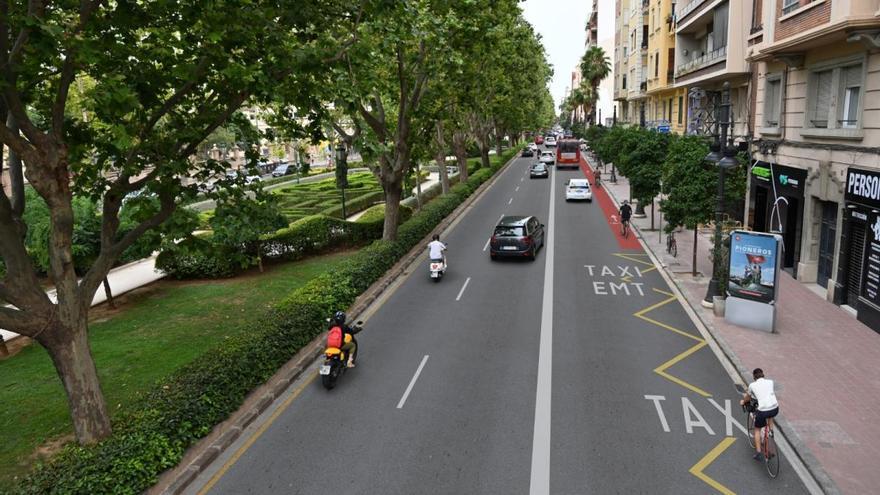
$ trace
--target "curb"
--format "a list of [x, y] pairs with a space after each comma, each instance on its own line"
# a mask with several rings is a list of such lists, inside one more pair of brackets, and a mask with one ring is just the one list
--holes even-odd
[[[267, 409], [322, 353], [325, 336], [324, 331], [302, 348], [265, 383], [250, 393], [236, 412], [213, 428], [211, 433], [190, 447], [178, 465], [160, 475], [155, 485], [144, 493], [152, 495], [179, 495], [222, 453], [240, 437], [243, 431]], [[349, 310], [350, 315], [362, 315], [387, 292], [389, 288], [403, 276], [407, 275], [424, 254], [424, 244], [434, 233], [443, 232], [455, 224], [465, 212], [492, 187], [505, 170], [519, 157], [516, 153], [488, 180], [481, 185], [446, 217], [421, 241], [357, 298]]]
[[[665, 275], [664, 279], [673, 285], [677, 293], [680, 304], [684, 307], [690, 318], [697, 327], [702, 327], [702, 333], [709, 335], [715, 346], [721, 353], [718, 357], [723, 357], [728, 363], [721, 362], [729, 372], [733, 372], [742, 384], [747, 384], [748, 370], [723, 338], [717, 334], [712, 322], [705, 319], [700, 313], [700, 307], [695, 306], [685, 295], [685, 290], [680, 284], [677, 278], [659, 258], [649, 243], [645, 241], [640, 227], [632, 223], [633, 230], [643, 249], [648, 253], [654, 264], [660, 268]], [[800, 437], [792, 425], [783, 417], [777, 416], [775, 422], [782, 435], [787, 441], [813, 480], [826, 495], [840, 495], [839, 489]], [[604, 187], [605, 191], [617, 202], [617, 197], [610, 188]], [[597, 169], [587, 160], [588, 164], [593, 170]]]

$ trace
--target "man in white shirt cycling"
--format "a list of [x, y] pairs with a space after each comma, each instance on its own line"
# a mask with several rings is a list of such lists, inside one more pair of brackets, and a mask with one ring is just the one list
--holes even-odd
[[774, 388], [774, 381], [764, 378], [764, 371], [760, 368], [756, 368], [753, 372], [753, 376], [755, 381], [750, 384], [740, 403], [744, 405], [748, 404], [754, 398], [757, 402], [757, 408], [754, 412], [755, 421], [754, 436], [754, 442], [757, 453], [752, 457], [757, 460], [763, 460], [763, 456], [761, 442], [761, 430], [769, 423], [772, 429], [773, 419], [778, 414], [779, 410]]
[[428, 244], [429, 254], [429, 258], [433, 261], [442, 260], [445, 269], [446, 264], [445, 253], [447, 248], [444, 243], [440, 242], [438, 234], [434, 234], [432, 238], [433, 240]]

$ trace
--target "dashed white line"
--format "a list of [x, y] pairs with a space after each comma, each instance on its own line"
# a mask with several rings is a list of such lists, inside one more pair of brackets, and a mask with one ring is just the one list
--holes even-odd
[[404, 405], [417, 380], [425, 365], [430, 355], [425, 355], [415, 373], [397, 406], [397, 409], [401, 409]]
[[515, 189], [515, 191], [518, 191], [520, 187], [518, 185]]
[[488, 249], [491, 239], [490, 237], [486, 242], [482, 251], [484, 251], [484, 252]]
[[509, 200], [508, 204], [509, 206], [512, 202], [513, 200], [512, 196]]
[[469, 276], [464, 283], [458, 294], [455, 301], [459, 301], [469, 283], [471, 279]]

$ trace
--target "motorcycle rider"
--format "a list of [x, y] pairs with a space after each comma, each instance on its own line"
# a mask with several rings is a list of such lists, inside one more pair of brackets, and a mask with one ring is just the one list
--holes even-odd
[[441, 260], [445, 269], [446, 265], [446, 261], [445, 252], [447, 248], [446, 244], [445, 244], [438, 239], [440, 239], [438, 234], [434, 234], [431, 241], [428, 245], [429, 252], [429, 256], [430, 260], [434, 261]]
[[[347, 315], [342, 311], [336, 311], [333, 316], [330, 322], [330, 327], [338, 326], [342, 329], [343, 335], [343, 344], [340, 349], [348, 356], [347, 367], [351, 368], [355, 367], [355, 360], [357, 349], [357, 342], [354, 336], [360, 329], [357, 327], [352, 327], [346, 324]], [[350, 335], [351, 336], [350, 340], [345, 339], [346, 335]]]

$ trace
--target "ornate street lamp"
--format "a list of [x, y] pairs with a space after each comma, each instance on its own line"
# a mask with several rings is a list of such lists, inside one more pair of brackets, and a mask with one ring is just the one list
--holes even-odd
[[344, 143], [341, 141], [337, 143], [335, 150], [336, 168], [336, 179], [337, 187], [341, 189], [342, 199], [342, 217], [344, 221], [347, 218], [345, 204], [345, 189], [348, 185], [347, 174], [347, 151]]
[[715, 140], [710, 147], [710, 153], [706, 156], [705, 160], [716, 165], [719, 171], [719, 175], [715, 216], [715, 227], [712, 276], [703, 302], [704, 306], [710, 307], [714, 306], [714, 296], [723, 296], [723, 288], [719, 287], [718, 275], [721, 269], [722, 228], [724, 209], [724, 191], [726, 171], [737, 166], [736, 149], [728, 145], [727, 141], [730, 116], [730, 82], [725, 82], [723, 86], [722, 98], [720, 108], [720, 123], [721, 131], [720, 142], [716, 133]]

